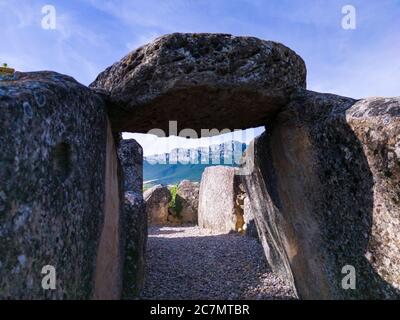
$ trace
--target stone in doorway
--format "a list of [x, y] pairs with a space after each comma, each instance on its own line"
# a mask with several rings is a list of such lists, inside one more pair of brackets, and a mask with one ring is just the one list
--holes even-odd
[[149, 225], [162, 225], [167, 224], [168, 220], [169, 210], [169, 203], [172, 197], [168, 187], [160, 184], [153, 187], [149, 189], [144, 192], [144, 199], [146, 203], [146, 208], [148, 220]]
[[179, 183], [176, 197], [180, 203], [180, 207], [181, 211], [179, 212], [179, 216], [181, 223], [186, 223], [197, 224], [198, 218], [198, 208], [199, 194], [200, 184], [197, 182], [193, 182], [188, 180], [184, 180]]

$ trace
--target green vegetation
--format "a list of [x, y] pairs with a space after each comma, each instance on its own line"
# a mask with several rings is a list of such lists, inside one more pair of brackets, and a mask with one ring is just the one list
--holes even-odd
[[169, 204], [169, 208], [171, 208], [174, 215], [174, 216], [179, 217], [182, 210], [182, 204], [179, 195], [177, 195], [178, 187], [177, 183], [169, 188], [172, 198]]
[[7, 63], [3, 63], [2, 65], [5, 69], [6, 67], [7, 69], [8, 65]]

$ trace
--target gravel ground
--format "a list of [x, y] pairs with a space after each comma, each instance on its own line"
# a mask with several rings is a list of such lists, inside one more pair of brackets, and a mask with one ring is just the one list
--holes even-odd
[[150, 227], [149, 232], [147, 255], [147, 269], [145, 286], [141, 296], [142, 299], [219, 299], [223, 300], [238, 299], [294, 299], [293, 291], [275, 274], [269, 268], [264, 257], [262, 246], [257, 240], [236, 234], [221, 234], [197, 227]]

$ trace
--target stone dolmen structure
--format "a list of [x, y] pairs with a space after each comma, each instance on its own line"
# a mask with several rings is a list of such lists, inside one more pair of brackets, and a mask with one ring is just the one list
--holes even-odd
[[[400, 97], [357, 99], [308, 91], [306, 87], [306, 68], [302, 58], [284, 45], [251, 37], [237, 37], [225, 34], [176, 34], [165, 35], [134, 51], [102, 72], [88, 88], [69, 77], [53, 72], [17, 73], [0, 78], [0, 298], [105, 299], [129, 298], [139, 290], [143, 275], [141, 267], [146, 234], [143, 200], [137, 194], [141, 190], [129, 190], [124, 184], [124, 167], [118, 154], [121, 131], [146, 132], [157, 127], [168, 132], [168, 120], [177, 120], [178, 129], [189, 128], [200, 133], [201, 129], [243, 129], [266, 124], [268, 130], [252, 143], [244, 167], [250, 167], [249, 173], [241, 177], [269, 264], [288, 279], [299, 298], [316, 299], [400, 298]], [[56, 272], [56, 287], [49, 290], [42, 284], [50, 265]], [[352, 267], [357, 278], [357, 285], [354, 289], [343, 286], [343, 279]], [[133, 147], [132, 152], [141, 157], [139, 148]]]

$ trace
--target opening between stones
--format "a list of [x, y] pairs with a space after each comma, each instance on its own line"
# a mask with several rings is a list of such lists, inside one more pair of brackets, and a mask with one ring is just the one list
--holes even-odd
[[[132, 139], [124, 139], [120, 141], [118, 154], [124, 171], [125, 201], [129, 203], [128, 212], [137, 216], [136, 221], [147, 222], [148, 232], [146, 251], [142, 259], [136, 257], [136, 261], [146, 261], [142, 267], [141, 276], [135, 281], [140, 287], [135, 291], [143, 299], [165, 298], [170, 299], [194, 299], [267, 298], [272, 294], [282, 297], [293, 298], [293, 293], [288, 285], [270, 270], [264, 256], [251, 208], [251, 204], [238, 171], [243, 164], [246, 155], [247, 143], [231, 140], [210, 145], [206, 148], [184, 147], [179, 144], [170, 147], [171, 151], [150, 155], [140, 147], [140, 135], [125, 135], [125, 137], [138, 137], [138, 142]], [[144, 197], [146, 218], [139, 218], [140, 210], [133, 209], [137, 204], [137, 193]], [[203, 152], [209, 152], [208, 163], [191, 163], [186, 159], [200, 157]], [[272, 283], [277, 283], [278, 291], [271, 292]], [[226, 273], [225, 267], [235, 270], [234, 274]], [[249, 274], [244, 282], [240, 274]], [[226, 261], [214, 257], [222, 254]], [[176, 156], [176, 162], [169, 163]], [[219, 140], [221, 136], [216, 136], [215, 141]], [[213, 157], [217, 152], [219, 159]], [[259, 128], [261, 133], [266, 128]], [[265, 277], [268, 283], [263, 283]], [[141, 268], [135, 265], [136, 270]]]

